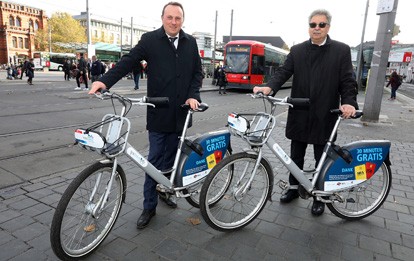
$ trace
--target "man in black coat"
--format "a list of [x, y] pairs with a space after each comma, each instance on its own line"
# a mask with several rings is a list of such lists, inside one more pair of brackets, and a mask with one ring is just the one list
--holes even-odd
[[[330, 113], [330, 109], [340, 108], [345, 118], [350, 118], [358, 107], [356, 99], [357, 93], [357, 84], [352, 75], [353, 71], [350, 48], [346, 44], [330, 39], [328, 34], [332, 17], [327, 10], [316, 10], [309, 16], [309, 40], [292, 47], [283, 66], [271, 78], [266, 87], [255, 87], [252, 91], [267, 94], [278, 91], [285, 82], [293, 75], [291, 98], [310, 98], [310, 105], [309, 109], [297, 108], [289, 108], [286, 130], [286, 137], [291, 139], [291, 158], [299, 168], [303, 169], [306, 150], [308, 144], [313, 144], [316, 167], [322, 155], [324, 147], [335, 124], [336, 117]], [[290, 188], [279, 200], [283, 203], [288, 203], [299, 196], [297, 190], [298, 182], [291, 174], [289, 178]], [[321, 215], [324, 211], [324, 203], [314, 200], [311, 211], [315, 215]]]
[[[140, 66], [140, 62], [144, 60], [148, 63], [147, 70], [148, 75], [147, 92], [147, 97], [169, 97], [169, 106], [165, 108], [160, 107], [156, 108], [148, 107], [147, 112], [147, 128], [149, 135], [149, 151], [148, 160], [157, 168], [163, 170], [171, 168], [173, 164], [179, 140], [178, 136], [182, 131], [187, 112], [179, 107], [183, 104], [189, 104], [192, 109], [196, 109], [200, 101], [200, 90], [202, 83], [202, 73], [201, 62], [196, 41], [193, 37], [187, 34], [181, 29], [184, 21], [184, 11], [182, 5], [176, 2], [170, 2], [164, 6], [161, 17], [163, 26], [157, 30], [144, 34], [136, 46], [117, 63], [115, 67], [110, 70], [97, 81], [93, 83], [92, 88], [89, 94], [93, 94], [101, 89], [108, 89], [133, 69]], [[155, 214], [158, 198], [156, 190], [156, 182], [146, 174], [144, 188], [144, 209], [137, 222], [137, 229], [145, 228]], [[170, 207], [176, 207], [176, 203], [161, 197]]]
[[82, 53], [80, 53], [80, 58], [78, 62], [78, 74], [76, 75], [77, 89], [80, 89], [80, 77], [82, 77], [83, 81], [83, 83], [85, 84], [85, 88], [87, 91], [88, 87], [88, 83], [87, 70], [88, 65], [86, 61], [85, 62], [84, 54]]

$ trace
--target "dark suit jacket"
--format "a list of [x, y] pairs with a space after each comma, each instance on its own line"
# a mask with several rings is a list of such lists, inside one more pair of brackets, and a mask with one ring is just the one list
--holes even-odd
[[356, 101], [357, 91], [357, 84], [352, 75], [353, 71], [351, 59], [351, 54], [349, 46], [343, 43], [332, 40], [328, 37], [326, 44], [322, 46], [313, 45], [310, 40], [301, 43], [292, 47], [283, 66], [272, 77], [268, 84], [274, 91], [279, 90], [282, 85], [293, 75], [293, 79], [291, 93], [291, 97], [298, 98], [310, 98], [310, 106], [308, 109], [300, 108], [289, 108], [286, 132], [287, 138], [304, 142], [310, 144], [325, 144], [333, 128], [337, 118], [329, 112], [332, 109], [338, 109], [340, 104], [348, 104], [353, 105], [357, 110], [358, 106]]
[[181, 132], [186, 116], [186, 112], [179, 107], [189, 98], [193, 98], [201, 101], [199, 90], [202, 84], [202, 77], [201, 60], [195, 38], [187, 34], [181, 29], [179, 36], [178, 49], [176, 50], [170, 42], [162, 26], [161, 28], [154, 31], [150, 32], [144, 34], [139, 42], [128, 54], [124, 55], [120, 61], [100, 79], [109, 89], [120, 79], [135, 68], [141, 66], [140, 63], [144, 59], [147, 63], [147, 73], [148, 77], [147, 88], [147, 93], [148, 97], [169, 97], [169, 107], [147, 108], [147, 130], [159, 132]]

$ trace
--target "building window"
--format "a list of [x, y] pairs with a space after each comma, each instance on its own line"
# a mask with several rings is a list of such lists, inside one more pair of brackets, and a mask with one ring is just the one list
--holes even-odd
[[23, 39], [24, 38], [20, 37], [18, 39], [18, 48], [23, 49]]
[[21, 27], [21, 21], [20, 17], [16, 17], [15, 24], [16, 26]]
[[29, 43], [28, 38], [25, 38], [24, 41], [24, 45], [25, 49], [29, 49]]
[[29, 29], [32, 30], [33, 30], [34, 26], [33, 24], [33, 20], [30, 19], [29, 22]]
[[9, 24], [10, 26], [14, 26], [15, 25], [14, 18], [15, 17], [11, 16], [9, 18]]
[[17, 48], [17, 37], [13, 36], [12, 39], [12, 46], [15, 48]]
[[34, 29], [36, 32], [39, 28], [39, 26], [38, 21], [35, 21], [34, 25]]

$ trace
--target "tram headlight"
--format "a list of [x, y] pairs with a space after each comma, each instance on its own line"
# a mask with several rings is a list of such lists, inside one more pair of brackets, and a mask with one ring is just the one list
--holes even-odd
[[246, 76], [242, 76], [243, 81], [244, 80], [248, 80], [249, 78], [249, 76], [245, 75]]

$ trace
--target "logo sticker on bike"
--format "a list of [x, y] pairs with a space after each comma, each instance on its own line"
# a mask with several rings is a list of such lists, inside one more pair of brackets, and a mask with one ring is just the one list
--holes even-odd
[[274, 143], [273, 148], [277, 154], [286, 164], [290, 164], [292, 160], [291, 159], [283, 150], [278, 144], [275, 144]]
[[127, 154], [131, 156], [137, 163], [143, 167], [146, 167], [148, 165], [148, 161], [139, 153], [133, 148], [131, 147], [129, 147], [126, 151]]

